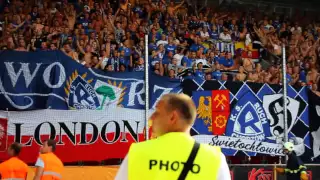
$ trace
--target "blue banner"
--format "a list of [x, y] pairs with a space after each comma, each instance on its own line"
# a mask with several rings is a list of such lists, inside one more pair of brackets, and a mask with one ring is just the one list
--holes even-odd
[[173, 93], [180, 93], [182, 92], [181, 81], [176, 79], [171, 79], [168, 77], [166, 77], [160, 76], [154, 73], [151, 73], [149, 76], [149, 83], [150, 105], [150, 109], [154, 109], [156, 104], [164, 94]]
[[[99, 70], [89, 69], [68, 57], [63, 52], [59, 51], [37, 52], [33, 53], [10, 51], [2, 51], [0, 54], [1, 63], [0, 70], [1, 74], [0, 81], [0, 110], [24, 110], [47, 109], [59, 109], [63, 110], [74, 109], [103, 109], [114, 106], [137, 109], [144, 109], [145, 99], [145, 90], [144, 85], [145, 77], [144, 72], [108, 73]], [[179, 81], [173, 81], [151, 74], [149, 78], [151, 83], [149, 88], [151, 93], [150, 96], [152, 100], [150, 106], [152, 107], [154, 103], [161, 94], [172, 92], [178, 92], [181, 90]]]
[[[284, 136], [283, 107], [282, 89], [280, 85], [273, 85], [254, 83], [239, 82], [207, 81], [197, 81], [192, 79], [183, 81], [183, 92], [191, 96], [197, 106], [198, 114], [196, 121], [193, 127], [193, 133], [199, 141], [222, 146], [225, 154], [229, 156], [233, 156], [243, 154], [250, 156], [254, 156], [260, 154], [280, 155]], [[288, 86], [288, 96], [287, 101], [288, 115], [287, 124], [289, 132], [289, 140], [294, 142], [297, 153], [307, 159], [310, 154], [311, 148], [310, 144], [309, 123], [309, 107], [308, 102], [307, 87], [296, 87]], [[216, 136], [212, 129], [212, 125], [214, 121], [211, 105], [215, 105], [224, 99], [216, 98], [211, 99], [213, 90], [229, 90], [229, 102], [224, 102], [230, 105], [230, 109], [227, 113], [226, 124], [223, 123], [222, 118], [218, 119], [222, 128], [224, 124], [226, 126], [224, 134], [220, 136]], [[214, 99], [218, 100], [214, 103]]]

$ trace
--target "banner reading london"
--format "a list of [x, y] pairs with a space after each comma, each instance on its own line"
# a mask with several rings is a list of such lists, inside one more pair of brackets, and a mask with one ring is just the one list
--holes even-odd
[[[284, 135], [283, 112], [283, 99], [282, 90], [280, 85], [274, 85], [240, 82], [206, 81], [195, 79], [189, 79], [182, 82], [183, 92], [191, 96], [197, 107], [197, 118], [193, 128], [193, 137], [200, 142], [223, 147], [223, 153], [229, 156], [242, 155], [254, 156], [260, 154], [279, 155], [283, 155], [282, 146]], [[288, 85], [288, 96], [287, 100], [288, 116], [287, 122], [290, 141], [294, 142], [296, 151], [298, 155], [307, 157], [311, 151], [310, 143], [307, 87], [303, 87], [295, 88]]]
[[[33, 53], [25, 52], [1, 51], [0, 56], [0, 111], [0, 137], [0, 160], [6, 159], [6, 151], [9, 145], [15, 141], [21, 143], [25, 147], [21, 155], [22, 159], [29, 163], [35, 162], [43, 141], [49, 138], [54, 139], [58, 142], [57, 154], [65, 162], [90, 161], [99, 161], [116, 158], [124, 158], [132, 142], [139, 142], [144, 140], [145, 116], [145, 78], [143, 72], [107, 73], [99, 70], [89, 69], [73, 60], [60, 51], [37, 52]], [[166, 93], [178, 93], [182, 90], [180, 81], [149, 74], [150, 108]], [[97, 152], [90, 155], [87, 152]]]

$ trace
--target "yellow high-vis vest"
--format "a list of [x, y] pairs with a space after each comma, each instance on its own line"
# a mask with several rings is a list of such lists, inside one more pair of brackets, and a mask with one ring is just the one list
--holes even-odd
[[[194, 143], [194, 139], [186, 134], [184, 133], [172, 132], [174, 133], [169, 133], [155, 139], [131, 145], [128, 155], [128, 172], [129, 180], [177, 180], [192, 150]], [[215, 147], [204, 144], [201, 144], [198, 152], [194, 160], [192, 168], [188, 173], [185, 180], [202, 180], [217, 179], [219, 169], [221, 162], [221, 151], [220, 147]]]

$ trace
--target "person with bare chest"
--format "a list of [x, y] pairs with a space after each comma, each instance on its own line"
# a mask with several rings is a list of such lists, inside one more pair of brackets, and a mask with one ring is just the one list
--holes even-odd
[[248, 58], [244, 58], [243, 60], [243, 64], [244, 70], [248, 72], [252, 72], [254, 68], [254, 63], [251, 58], [252, 56], [252, 52], [250, 51], [248, 51]]
[[244, 70], [243, 66], [240, 66], [239, 69], [239, 73], [237, 73], [235, 77], [235, 81], [245, 81], [246, 77], [247, 77], [245, 73], [244, 74]]

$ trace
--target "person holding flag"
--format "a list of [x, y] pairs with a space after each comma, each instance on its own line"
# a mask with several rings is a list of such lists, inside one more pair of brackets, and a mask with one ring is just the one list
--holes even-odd
[[287, 179], [288, 180], [308, 180], [307, 171], [306, 173], [307, 168], [306, 167], [302, 161], [296, 154], [294, 150], [294, 144], [291, 142], [286, 142], [284, 145], [284, 152], [288, 157], [286, 168], [276, 168], [276, 171], [281, 174], [285, 174]]
[[115, 179], [118, 180], [151, 180], [155, 179], [178, 180], [197, 180], [202, 179], [211, 180], [231, 180], [230, 173], [225, 157], [222, 153], [220, 147], [216, 147], [205, 144], [198, 144], [190, 135], [190, 130], [196, 117], [196, 107], [192, 100], [189, 96], [182, 94], [165, 94], [159, 101], [154, 112], [151, 117], [152, 121], [152, 135], [157, 138], [134, 144], [132, 144], [128, 153], [121, 165]]

